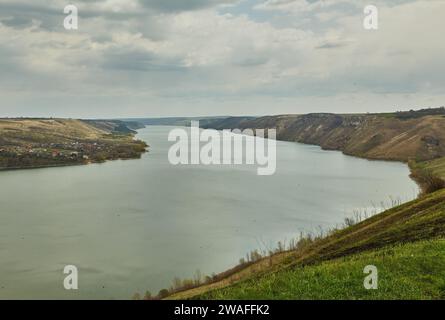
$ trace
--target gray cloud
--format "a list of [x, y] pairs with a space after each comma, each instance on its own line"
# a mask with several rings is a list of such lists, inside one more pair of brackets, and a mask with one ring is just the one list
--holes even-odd
[[341, 42], [327, 42], [321, 45], [317, 46], [316, 45], [316, 49], [334, 49], [344, 47], [348, 45], [348, 43], [347, 42], [343, 42], [339, 41]]
[[102, 56], [101, 62], [101, 66], [105, 69], [118, 70], [122, 70], [140, 72], [158, 71], [163, 72], [179, 71], [184, 69], [180, 60], [170, 59], [166, 59], [152, 53], [138, 49], [131, 49], [122, 48], [109, 50]]
[[[0, 93], [2, 97], [1, 114], [81, 116], [96, 115], [101, 117], [143, 115], [242, 114], [330, 111], [377, 111], [365, 109], [377, 106], [383, 110], [393, 105], [433, 105], [445, 97], [445, 63], [442, 56], [445, 49], [440, 32], [445, 26], [443, 7], [436, 1], [411, 0], [391, 2], [376, 0], [381, 16], [381, 30], [372, 33], [362, 30], [363, 0], [287, 1], [223, 0], [219, 1], [139, 0], [78, 0], [80, 29], [76, 31], [63, 30], [65, 0], [0, 0]], [[221, 10], [221, 5], [232, 5], [232, 10]], [[257, 12], [261, 12], [261, 19], [256, 19]]]
[[190, 11], [200, 9], [213, 7], [217, 5], [235, 4], [240, 0], [186, 0], [188, 1], [182, 0], [139, 0], [143, 6], [160, 11], [165, 12], [173, 12]]

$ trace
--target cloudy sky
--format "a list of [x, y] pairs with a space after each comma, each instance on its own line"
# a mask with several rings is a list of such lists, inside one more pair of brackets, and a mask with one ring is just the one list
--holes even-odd
[[[318, 112], [376, 112], [445, 105], [445, 0], [372, 0], [379, 10], [379, 30], [373, 31], [363, 29], [364, 9], [371, 2], [359, 0], [54, 0], [0, 0], [0, 116], [112, 117], [224, 115], [253, 115]], [[79, 11], [79, 30], [64, 30], [64, 8], [68, 4], [75, 4]]]

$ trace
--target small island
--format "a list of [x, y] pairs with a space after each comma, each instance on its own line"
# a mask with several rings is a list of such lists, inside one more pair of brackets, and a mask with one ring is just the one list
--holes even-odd
[[108, 160], [127, 159], [136, 159], [146, 152], [148, 146], [145, 142], [134, 139], [136, 133], [135, 129], [143, 128], [139, 123], [114, 120], [90, 120], [56, 119], [16, 118], [12, 119], [0, 119], [0, 170], [25, 169], [87, 164], [104, 162]]

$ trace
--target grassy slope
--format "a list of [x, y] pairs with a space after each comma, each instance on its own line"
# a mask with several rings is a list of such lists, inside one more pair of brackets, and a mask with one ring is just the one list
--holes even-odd
[[351, 114], [347, 115], [333, 114], [309, 114], [300, 116], [292, 115], [267, 116], [253, 119], [237, 118], [231, 118], [212, 122], [206, 126], [214, 129], [277, 128], [277, 139], [318, 145], [325, 149], [340, 150], [347, 154], [372, 159], [406, 161], [410, 160], [425, 161], [445, 156], [445, 117], [441, 115], [430, 115], [412, 118], [399, 118], [394, 115], [382, 114]]
[[[227, 288], [210, 292], [202, 295], [200, 299], [445, 299], [445, 240], [429, 240], [386, 248], [328, 261], [312, 266], [297, 268], [289, 268], [280, 272], [270, 273], [257, 279], [251, 279]], [[364, 277], [363, 268], [368, 265], [375, 265], [378, 269], [378, 290], [366, 290], [363, 285]]]
[[[14, 141], [19, 141], [27, 142], [27, 140], [34, 141], [47, 141], [49, 138], [55, 140], [62, 141], [74, 139], [99, 139], [106, 135], [111, 133], [123, 123], [117, 121], [87, 120], [89, 121], [70, 119], [0, 119], [0, 133], [2, 138], [8, 138]], [[128, 131], [122, 133], [130, 133], [130, 129]]]
[[428, 169], [430, 170], [436, 175], [442, 178], [445, 178], [445, 157], [429, 161], [423, 162], [416, 164], [421, 168]]
[[[351, 227], [336, 232], [324, 239], [320, 240], [309, 246], [297, 251], [279, 255], [271, 266], [263, 260], [256, 264], [257, 266], [249, 266], [250, 272], [244, 270], [216, 283], [199, 287], [191, 290], [178, 293], [170, 297], [178, 299], [193, 298], [210, 298], [223, 293], [229, 297], [231, 292], [235, 295], [240, 286], [250, 286], [247, 281], [259, 283], [258, 291], [249, 293], [252, 297], [261, 298], [269, 297], [267, 292], [261, 289], [274, 275], [279, 277], [293, 274], [294, 270], [300, 270], [304, 266], [316, 266], [327, 261], [375, 250], [391, 250], [391, 246], [397, 246], [405, 243], [445, 237], [445, 189], [429, 195], [384, 212]], [[394, 259], [394, 265], [405, 263], [396, 255]], [[273, 284], [279, 291], [281, 282], [277, 282]], [[416, 273], [411, 273], [409, 277], [416, 277]], [[353, 292], [343, 294], [355, 296]], [[352, 265], [349, 268], [346, 264], [344, 270], [348, 270]], [[314, 294], [322, 295], [322, 291]], [[377, 254], [385, 251], [376, 251]], [[333, 287], [329, 290], [338, 290]], [[411, 250], [409, 246], [405, 250]], [[401, 254], [405, 249], [401, 248]], [[422, 265], [417, 266], [422, 269]], [[210, 294], [214, 290], [218, 290]]]
[[7, 138], [12, 141], [22, 142], [33, 141], [45, 141], [49, 138], [64, 140], [76, 137], [80, 139], [97, 139], [108, 132], [98, 128], [79, 120], [74, 120], [56, 119], [52, 120], [20, 119], [15, 120], [9, 119], [0, 119], [0, 133], [3, 138]]

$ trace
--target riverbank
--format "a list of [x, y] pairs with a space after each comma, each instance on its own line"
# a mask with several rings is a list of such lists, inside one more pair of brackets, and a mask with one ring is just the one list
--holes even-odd
[[[158, 298], [175, 299], [234, 299], [417, 299], [445, 299], [442, 280], [444, 275], [445, 257], [443, 249], [445, 238], [445, 195], [443, 174], [445, 158], [427, 162], [410, 164], [411, 177], [419, 186], [422, 192], [419, 198], [406, 204], [398, 205], [371, 218], [345, 219], [344, 229], [332, 229], [324, 235], [301, 237], [299, 242], [292, 245], [290, 249], [277, 248], [277, 253], [241, 264], [233, 268], [207, 279], [203, 283], [174, 288], [159, 294]], [[392, 280], [384, 284], [384, 290], [376, 291], [363, 290], [359, 284], [363, 281], [361, 275], [363, 266], [370, 263], [370, 259], [385, 272], [385, 278]], [[419, 259], [408, 259], [415, 256]], [[385, 260], [380, 256], [388, 256]], [[418, 290], [412, 291], [413, 286]], [[357, 276], [350, 276], [356, 272]], [[428, 281], [423, 280], [429, 277]]]
[[[307, 239], [291, 250], [279, 253], [250, 264], [219, 275], [221, 278], [210, 283], [171, 293], [167, 298], [172, 299], [325, 299], [394, 299], [401, 298], [420, 299], [424, 298], [435, 299], [444, 299], [445, 295], [443, 291], [441, 273], [431, 273], [436, 267], [445, 265], [445, 257], [442, 250], [445, 233], [445, 190], [441, 190], [389, 210], [340, 230], [332, 230], [328, 236], [311, 239]], [[389, 279], [391, 273], [398, 275], [389, 283], [384, 283], [385, 291], [365, 291], [361, 285], [363, 281], [362, 271], [364, 266], [369, 264], [377, 264], [384, 279]], [[419, 288], [418, 292], [413, 292], [409, 287], [409, 282]], [[430, 279], [419, 278], [421, 274], [429, 275]], [[418, 259], [409, 259], [415, 254]], [[404, 278], [404, 283], [395, 283]], [[386, 260], [381, 259], [382, 256], [388, 256]], [[307, 286], [312, 284], [312, 289]]]
[[[199, 299], [224, 300], [253, 300], [257, 299], [266, 300], [307, 300], [393, 300], [397, 299], [406, 300], [444, 300], [443, 281], [445, 274], [445, 238], [396, 245], [376, 250], [368, 250], [354, 255], [350, 255], [303, 267], [288, 268], [284, 270], [268, 274], [258, 278], [239, 283], [233, 286], [208, 292], [193, 297]], [[364, 267], [370, 264], [378, 268], [378, 288], [374, 290], [366, 290], [363, 286], [365, 274], [363, 273]]]
[[0, 170], [11, 170], [45, 168], [64, 166], [82, 165], [120, 159], [138, 159], [146, 151], [147, 143], [134, 139], [135, 133], [125, 122], [119, 121], [95, 120], [49, 119], [0, 119]]
[[437, 108], [404, 112], [373, 114], [337, 114], [317, 113], [301, 115], [282, 115], [251, 118], [252, 117], [233, 117], [208, 121], [203, 126], [204, 128], [223, 129], [257, 129], [276, 128], [278, 140], [317, 145], [326, 150], [338, 150], [348, 155], [375, 160], [401, 161], [406, 163], [411, 160], [419, 162], [445, 157], [445, 108]]
[[[411, 171], [411, 177], [419, 186], [423, 192], [429, 192], [435, 188], [430, 188], [431, 181], [438, 185], [445, 176], [445, 162], [439, 159], [445, 159], [445, 107], [400, 112], [371, 114], [339, 114], [317, 113], [301, 115], [283, 115], [256, 117], [241, 116], [237, 117], [222, 117], [139, 119], [140, 122], [146, 124], [189, 126], [191, 121], [200, 121], [200, 126], [204, 129], [214, 129], [218, 130], [231, 129], [277, 129], [277, 140], [320, 146], [324, 150], [333, 150], [340, 151], [346, 155], [372, 160], [396, 161], [409, 164]], [[436, 168], [432, 172], [434, 176], [422, 169], [426, 167]]]

